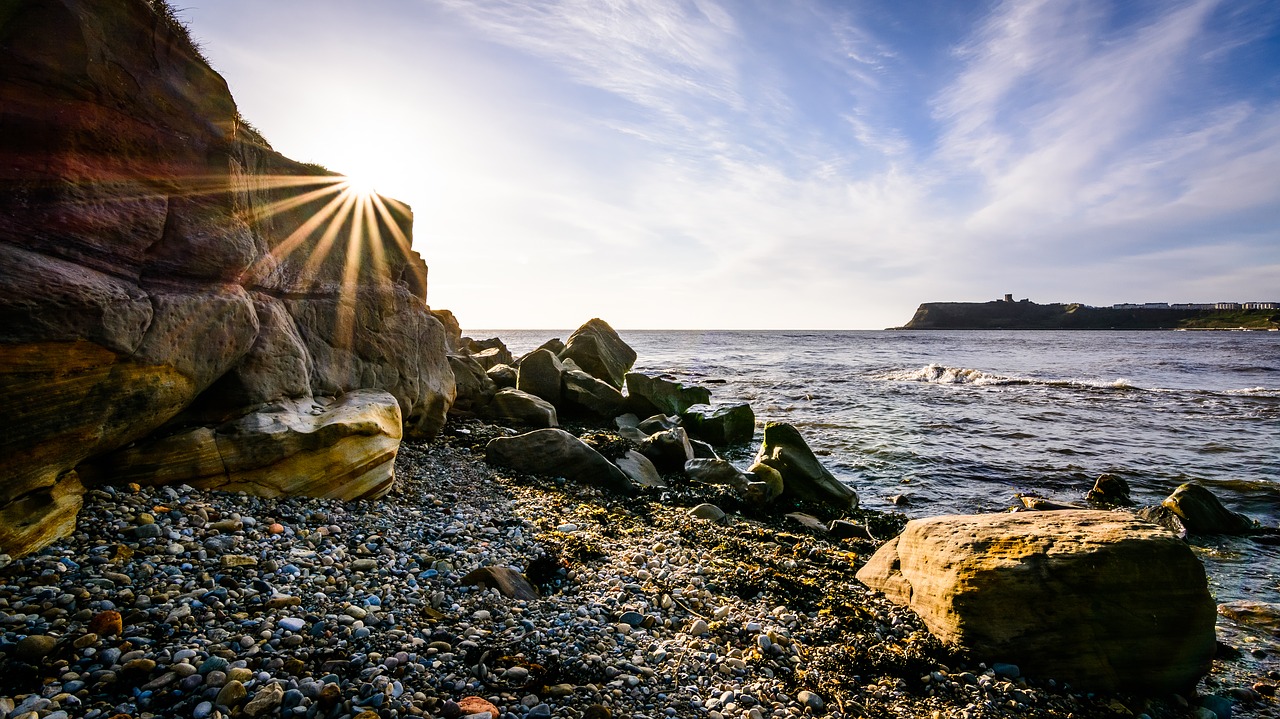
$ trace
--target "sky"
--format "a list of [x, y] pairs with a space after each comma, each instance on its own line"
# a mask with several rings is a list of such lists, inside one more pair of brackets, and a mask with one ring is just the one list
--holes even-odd
[[429, 304], [454, 311], [464, 328], [571, 328], [597, 316], [620, 328], [741, 329], [874, 329], [904, 324], [922, 301], [987, 301], [1009, 293], [1043, 303], [1280, 301], [1280, 4], [1270, 0], [1011, 0], [1005, 3], [920, 0], [187, 0], [180, 12], [215, 69], [225, 76], [243, 114], [285, 155], [364, 180], [414, 208], [414, 246], [430, 265]]

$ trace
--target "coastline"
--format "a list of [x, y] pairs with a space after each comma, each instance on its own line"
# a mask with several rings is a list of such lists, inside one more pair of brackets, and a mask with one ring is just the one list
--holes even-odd
[[[480, 696], [504, 717], [886, 717], [1115, 716], [1116, 712], [1181, 717], [1180, 700], [1086, 694], [957, 653], [931, 637], [918, 618], [853, 579], [880, 541], [835, 538], [782, 516], [734, 516], [727, 526], [688, 516], [691, 493], [650, 490], [634, 499], [562, 479], [492, 469], [476, 456], [488, 439], [511, 431], [472, 420], [452, 421], [434, 443], [405, 442], [397, 459], [397, 486], [383, 499], [347, 503], [300, 497], [268, 499], [179, 487], [95, 489], [74, 537], [3, 568], [6, 644], [20, 633], [58, 637], [30, 671], [11, 661], [0, 683], [15, 706], [41, 707], [37, 716], [218, 716], [456, 717]], [[484, 566], [520, 568], [541, 588], [541, 597], [523, 599], [464, 585], [466, 573]], [[122, 633], [90, 636], [86, 631], [108, 604], [121, 614]], [[879, 514], [867, 523], [888, 536], [902, 520]]]

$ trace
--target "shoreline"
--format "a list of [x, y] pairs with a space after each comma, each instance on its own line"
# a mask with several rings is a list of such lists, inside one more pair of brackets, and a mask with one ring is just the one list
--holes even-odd
[[[11, 658], [23, 633], [56, 637], [35, 664], [9, 659], [0, 685], [16, 706], [46, 704], [32, 717], [191, 716], [452, 717], [467, 696], [485, 697], [503, 717], [881, 717], [1115, 716], [1119, 706], [1157, 719], [1184, 715], [1176, 698], [1152, 701], [1136, 697], [1081, 694], [1039, 679], [999, 673], [936, 642], [913, 613], [864, 588], [852, 577], [880, 542], [832, 539], [781, 516], [737, 517], [727, 526], [687, 516], [694, 493], [648, 491], [633, 499], [568, 481], [492, 469], [475, 454], [487, 438], [511, 431], [474, 421], [452, 421], [433, 443], [405, 442], [397, 459], [397, 485], [386, 498], [345, 503], [300, 497], [269, 499], [175, 487], [94, 489], [75, 536], [1, 569], [6, 654]], [[482, 566], [515, 566], [543, 587], [542, 597], [523, 600], [461, 585], [465, 573]], [[85, 636], [107, 602], [122, 614], [123, 636]], [[1239, 705], [1235, 716], [1268, 716]]]

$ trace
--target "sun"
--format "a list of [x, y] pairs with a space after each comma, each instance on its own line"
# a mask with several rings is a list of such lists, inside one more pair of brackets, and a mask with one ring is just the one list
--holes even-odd
[[375, 185], [370, 178], [358, 176], [344, 176], [341, 185], [342, 191], [360, 198], [368, 198], [378, 194]]

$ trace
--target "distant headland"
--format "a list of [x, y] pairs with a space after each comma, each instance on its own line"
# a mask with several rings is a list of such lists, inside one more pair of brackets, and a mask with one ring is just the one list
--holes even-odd
[[1138, 330], [1280, 330], [1280, 302], [1261, 301], [1201, 303], [1125, 303], [1099, 307], [1076, 303], [1039, 304], [1026, 299], [1016, 301], [1007, 293], [1003, 299], [986, 302], [938, 302], [921, 304], [910, 321], [898, 329], [961, 330], [999, 329], [1030, 330], [1040, 329], [1095, 330], [1117, 329]]

